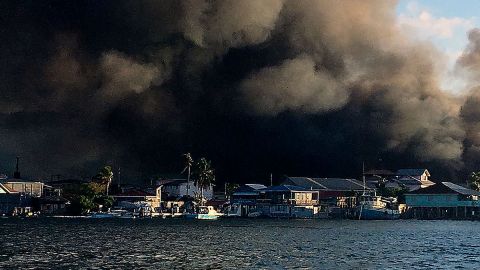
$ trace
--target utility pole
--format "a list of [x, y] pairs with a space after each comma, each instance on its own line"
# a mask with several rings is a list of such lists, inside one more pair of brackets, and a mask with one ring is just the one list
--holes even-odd
[[118, 167], [118, 177], [117, 178], [119, 187], [121, 184], [121, 167]]
[[273, 175], [274, 174], [270, 173], [270, 186], [273, 186]]

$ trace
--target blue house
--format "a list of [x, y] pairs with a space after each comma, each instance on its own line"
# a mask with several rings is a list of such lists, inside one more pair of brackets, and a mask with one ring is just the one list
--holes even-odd
[[230, 201], [230, 206], [227, 213], [228, 216], [236, 216], [247, 217], [249, 214], [258, 212], [257, 207], [257, 201], [260, 197], [262, 193], [262, 190], [266, 188], [266, 186], [261, 184], [245, 184], [236, 189], [232, 195]]
[[405, 194], [405, 199], [408, 210], [414, 217], [425, 218], [467, 218], [476, 216], [480, 214], [480, 202], [479, 200], [480, 192], [475, 191], [450, 182], [441, 182], [425, 188], [416, 190]]

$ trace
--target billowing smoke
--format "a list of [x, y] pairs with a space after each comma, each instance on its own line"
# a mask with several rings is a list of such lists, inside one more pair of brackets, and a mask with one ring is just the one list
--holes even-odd
[[342, 107], [347, 102], [348, 96], [348, 92], [333, 78], [327, 73], [317, 71], [313, 60], [305, 56], [298, 57], [298, 58], [284, 61], [280, 66], [263, 68], [262, 70], [253, 74], [242, 83], [241, 87], [249, 103], [253, 104], [253, 110], [259, 113], [272, 114], [277, 114], [286, 110], [301, 111], [309, 113], [316, 113], [336, 109]]
[[479, 78], [480, 72], [480, 29], [472, 29], [468, 34], [469, 44], [457, 61], [457, 68], [461, 75], [462, 75], [468, 79], [468, 84], [471, 88], [461, 109], [461, 117], [464, 121], [467, 138], [465, 141], [465, 149], [463, 158], [466, 162], [467, 168], [478, 170], [480, 157], [480, 124], [479, 120], [480, 114], [480, 82]]
[[[440, 90], [438, 75], [445, 57], [430, 44], [414, 41], [398, 27], [395, 16], [396, 3], [392, 1], [340, 1], [290, 0], [241, 1], [225, 0], [145, 1], [88, 1], [74, 4], [55, 1], [2, 3], [1, 17], [5, 19], [0, 32], [0, 168], [10, 172], [14, 155], [21, 155], [27, 175], [45, 177], [51, 174], [90, 176], [100, 164], [109, 163], [122, 168], [126, 179], [139, 182], [161, 173], [181, 171], [181, 154], [188, 151], [212, 159], [219, 181], [261, 182], [269, 175], [358, 176], [363, 161], [370, 167], [391, 168], [429, 166], [439, 179], [449, 179], [475, 168], [475, 159], [480, 153], [480, 128], [477, 123], [480, 98], [475, 90], [467, 97], [456, 96]], [[457, 63], [474, 81], [480, 71], [480, 40], [477, 29], [470, 33], [470, 45]]]

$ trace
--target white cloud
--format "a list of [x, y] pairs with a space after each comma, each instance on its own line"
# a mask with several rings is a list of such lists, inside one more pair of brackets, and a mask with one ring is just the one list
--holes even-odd
[[430, 7], [421, 5], [416, 1], [409, 1], [399, 13], [397, 19], [397, 26], [409, 36], [414, 39], [425, 41], [429, 41], [444, 55], [445, 59], [439, 59], [439, 61], [444, 61], [445, 67], [440, 69], [441, 83], [442, 88], [453, 93], [457, 92], [461, 92], [465, 84], [463, 78], [458, 78], [453, 71], [454, 67], [456, 61], [468, 42], [466, 33], [478, 23], [478, 19], [475, 17], [468, 18], [459, 16], [443, 16], [437, 13], [438, 11], [434, 13]]
[[413, 32], [422, 38], [439, 38], [446, 39], [453, 38], [455, 31], [463, 31], [463, 33], [474, 27], [474, 20], [471, 18], [467, 19], [458, 17], [436, 17], [426, 10], [418, 10], [418, 7], [408, 7], [409, 14], [399, 14], [398, 23], [400, 27], [409, 32]]

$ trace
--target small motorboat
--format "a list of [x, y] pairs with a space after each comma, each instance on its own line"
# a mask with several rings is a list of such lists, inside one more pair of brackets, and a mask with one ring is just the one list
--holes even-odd
[[93, 218], [99, 219], [102, 218], [111, 218], [120, 217], [120, 213], [112, 212], [94, 212], [88, 217]]
[[214, 206], [199, 206], [197, 212], [195, 213], [187, 213], [185, 214], [185, 218], [190, 219], [209, 220], [215, 220], [219, 218], [221, 216], [223, 216], [223, 214], [216, 211], [213, 207]]

